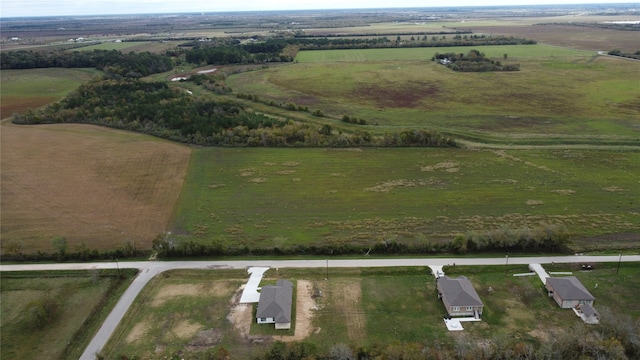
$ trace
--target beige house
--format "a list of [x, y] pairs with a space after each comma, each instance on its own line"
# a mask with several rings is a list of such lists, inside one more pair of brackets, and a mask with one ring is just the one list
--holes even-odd
[[449, 316], [473, 316], [477, 318], [481, 317], [484, 306], [473, 286], [467, 277], [463, 276], [456, 278], [451, 278], [443, 276], [436, 279], [437, 285], [438, 297], [442, 300]]

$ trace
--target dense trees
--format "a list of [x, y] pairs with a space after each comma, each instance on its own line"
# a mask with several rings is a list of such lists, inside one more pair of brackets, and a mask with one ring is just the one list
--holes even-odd
[[173, 66], [171, 59], [165, 56], [154, 54], [148, 52], [124, 54], [115, 50], [104, 50], [65, 52], [60, 51], [52, 52], [39, 52], [23, 50], [9, 52], [4, 52], [0, 58], [0, 69], [24, 69], [58, 67], [71, 68], [83, 68], [94, 67], [109, 74], [125, 77], [138, 78], [152, 74], [171, 70]]
[[[455, 71], [466, 72], [507, 71], [519, 71], [519, 64], [503, 64], [499, 61], [497, 61], [486, 58], [485, 54], [475, 49], [473, 49], [466, 54], [446, 53], [442, 54], [436, 53], [432, 60], [440, 63]], [[507, 53], [502, 58], [507, 59]]]

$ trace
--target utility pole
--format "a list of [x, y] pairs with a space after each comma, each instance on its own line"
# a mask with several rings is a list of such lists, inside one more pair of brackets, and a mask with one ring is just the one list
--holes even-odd
[[119, 259], [115, 258], [116, 265], [117, 267], [118, 277], [121, 278], [121, 276], [119, 268], [118, 260]]
[[504, 277], [505, 276], [506, 278], [507, 274], [508, 264], [508, 260], [509, 256], [507, 252], [506, 256], [505, 269]]
[[329, 276], [328, 257], [326, 260], [326, 276], [325, 280], [328, 280]]
[[619, 260], [616, 272], [616, 275], [618, 275], [620, 267], [621, 259], [622, 254], [620, 252], [619, 256]]

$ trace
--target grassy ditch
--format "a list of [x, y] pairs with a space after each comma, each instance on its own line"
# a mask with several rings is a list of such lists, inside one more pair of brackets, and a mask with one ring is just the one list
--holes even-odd
[[85, 271], [3, 272], [0, 288], [2, 319], [0, 327], [0, 356], [4, 359], [78, 359], [91, 339], [136, 274], [136, 270], [121, 270], [122, 279], [115, 270], [92, 270]]

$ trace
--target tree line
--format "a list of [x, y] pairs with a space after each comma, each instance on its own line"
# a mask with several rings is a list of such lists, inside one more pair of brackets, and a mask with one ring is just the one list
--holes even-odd
[[152, 250], [139, 250], [130, 242], [125, 242], [122, 247], [101, 251], [89, 248], [84, 242], [71, 249], [64, 237], [54, 237], [51, 241], [54, 252], [25, 253], [20, 243], [9, 241], [5, 245], [5, 250], [0, 259], [4, 261], [41, 261], [45, 260], [66, 261], [74, 260], [79, 261], [100, 260], [144, 256], [148, 257], [152, 252], [162, 258], [198, 257], [207, 256], [314, 255], [325, 255], [400, 254], [442, 254], [453, 253], [458, 254], [492, 252], [527, 253], [537, 252], [556, 253], [569, 253], [570, 240], [567, 231], [561, 226], [546, 225], [535, 228], [527, 228], [515, 229], [504, 227], [488, 231], [476, 231], [457, 235], [450, 241], [412, 240], [404, 240], [397, 237], [376, 238], [370, 243], [363, 243], [326, 241], [319, 245], [309, 244], [299, 244], [287, 247], [253, 247], [236, 245], [234, 240], [223, 235], [210, 238], [204, 238], [197, 236], [183, 236], [160, 234], [152, 241]]
[[[199, 64], [239, 64], [273, 62], [292, 62], [298, 50], [362, 49], [377, 48], [420, 47], [478, 46], [483, 45], [509, 45], [536, 44], [535, 40], [501, 36], [473, 35], [462, 35], [458, 34], [451, 38], [432, 36], [430, 38], [425, 35], [416, 37], [404, 42], [398, 34], [394, 41], [385, 36], [373, 38], [343, 37], [338, 38], [326, 37], [315, 38], [298, 36], [285, 38], [255, 39], [248, 39], [249, 42], [242, 44], [238, 41], [227, 41], [222, 44], [218, 41], [204, 42], [192, 42], [193, 48], [185, 51], [185, 60], [190, 63]], [[292, 51], [285, 51], [285, 49], [295, 49]]]
[[125, 54], [119, 51], [115, 50], [73, 51], [74, 52], [56, 51], [48, 52], [25, 50], [3, 52], [0, 58], [0, 69], [4, 70], [11, 69], [27, 69], [56, 67], [69, 68], [88, 68], [93, 67], [106, 73], [126, 77], [138, 78], [171, 70], [174, 66], [172, 60], [168, 57], [148, 52], [136, 53], [132, 52]]

